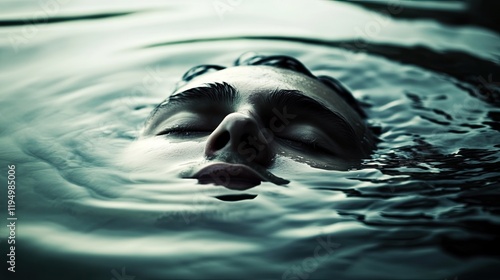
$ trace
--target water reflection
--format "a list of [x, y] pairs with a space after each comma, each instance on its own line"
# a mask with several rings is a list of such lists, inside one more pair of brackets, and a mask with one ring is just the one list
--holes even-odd
[[[117, 1], [104, 3], [71, 1], [61, 6], [54, 18], [84, 18], [89, 15], [128, 13], [120, 16], [39, 24], [36, 35], [25, 37], [24, 24], [1, 27], [0, 54], [2, 111], [0, 117], [1, 162], [18, 166], [19, 242], [17, 261], [20, 279], [111, 279], [118, 272], [144, 279], [187, 278], [329, 278], [348, 279], [399, 278], [490, 278], [500, 261], [494, 247], [498, 225], [499, 140], [498, 135], [498, 34], [478, 27], [449, 27], [433, 21], [404, 21], [382, 18], [347, 3], [323, 2], [295, 2], [285, 5], [278, 1], [247, 1], [219, 16], [210, 1], [200, 2], [194, 9], [191, 3], [124, 3]], [[282, 161], [276, 175], [291, 181], [286, 187], [265, 182], [243, 194], [220, 186], [198, 184], [194, 179], [179, 179], [169, 170], [145, 171], [146, 161], [131, 170], [118, 154], [138, 136], [148, 115], [174, 88], [179, 77], [194, 64], [231, 64], [236, 56], [248, 51], [295, 56], [316, 74], [337, 77], [367, 109], [369, 125], [378, 132], [379, 141], [377, 151], [358, 168], [347, 171], [313, 169], [306, 163]], [[1, 22], [18, 21], [42, 9], [34, 2], [26, 1], [0, 5], [5, 13]], [[319, 241], [339, 245], [330, 251], [318, 251], [322, 259], [314, 258]], [[15, 51], [9, 36], [24, 38]], [[374, 22], [380, 25], [379, 32], [364, 33]]]

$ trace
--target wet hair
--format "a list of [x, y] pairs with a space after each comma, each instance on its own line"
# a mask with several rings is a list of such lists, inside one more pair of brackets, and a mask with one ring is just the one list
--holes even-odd
[[[306, 75], [311, 78], [317, 79], [329, 88], [338, 93], [340, 97], [344, 99], [361, 117], [366, 118], [366, 115], [358, 102], [353, 96], [351, 92], [336, 79], [328, 76], [315, 76], [299, 61], [292, 57], [284, 55], [247, 55], [243, 54], [234, 62], [234, 66], [240, 66], [263, 65], [275, 67], [289, 70]], [[184, 74], [182, 78], [182, 82], [186, 83], [199, 76], [211, 71], [218, 71], [226, 68], [227, 67], [216, 65], [206, 64], [193, 67]]]

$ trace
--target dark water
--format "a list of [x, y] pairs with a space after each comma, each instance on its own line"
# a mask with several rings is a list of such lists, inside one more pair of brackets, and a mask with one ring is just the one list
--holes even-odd
[[[7, 164], [16, 164], [16, 273], [2, 272], [12, 279], [88, 279], [188, 279], [192, 278], [341, 279], [496, 279], [500, 270], [500, 108], [500, 35], [482, 28], [445, 26], [430, 20], [392, 20], [351, 5], [333, 2], [231, 1], [182, 2], [64, 1], [0, 2], [0, 97], [1, 220], [7, 224]], [[204, 63], [230, 65], [242, 52], [294, 55], [317, 74], [336, 76], [365, 104], [372, 128], [380, 133], [378, 149], [359, 169], [346, 172], [317, 170], [301, 163], [274, 172], [292, 182], [285, 187], [266, 183], [250, 190], [255, 199], [227, 203], [213, 197], [235, 193], [212, 185], [197, 185], [195, 181], [178, 179], [172, 172], [152, 173], [140, 168], [129, 169], [122, 152], [135, 138], [149, 112], [170, 93], [182, 74], [193, 65]], [[1, 225], [2, 262], [6, 260], [8, 229]], [[225, 10], [215, 8], [221, 2]]]

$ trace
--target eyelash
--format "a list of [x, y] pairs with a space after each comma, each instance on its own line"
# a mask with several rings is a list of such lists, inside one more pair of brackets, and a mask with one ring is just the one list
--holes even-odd
[[[281, 137], [277, 137], [281, 142], [285, 142], [285, 144], [295, 149], [312, 151], [331, 154], [332, 152], [321, 145], [316, 139], [308, 140], [302, 140], [290, 138]], [[180, 127], [175, 127], [166, 129], [158, 133], [156, 136], [162, 136], [185, 137], [202, 137], [210, 134], [212, 131], [205, 130], [197, 128], [186, 127], [182, 127], [178, 126]]]
[[325, 148], [315, 139], [308, 141], [293, 139], [280, 137], [279, 139], [281, 140], [293, 148], [301, 150], [305, 150], [305, 149], [314, 151], [319, 152], [328, 153], [332, 153], [332, 152]]
[[169, 128], [162, 131], [157, 134], [156, 136], [166, 136], [185, 137], [199, 137], [207, 135], [211, 133], [211, 131], [194, 128], [184, 127], [175, 127], [173, 128]]

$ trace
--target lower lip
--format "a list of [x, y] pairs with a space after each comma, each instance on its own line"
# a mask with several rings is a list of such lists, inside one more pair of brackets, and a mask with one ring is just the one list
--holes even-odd
[[262, 178], [254, 171], [244, 165], [232, 164], [213, 164], [202, 169], [196, 173], [193, 177], [198, 179], [200, 184], [208, 184], [212, 183], [216, 185], [221, 185], [229, 189], [244, 190], [260, 185]]

